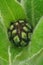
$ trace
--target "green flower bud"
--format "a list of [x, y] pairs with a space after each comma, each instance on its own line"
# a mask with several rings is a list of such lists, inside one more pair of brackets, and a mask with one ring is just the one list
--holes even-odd
[[32, 29], [30, 25], [28, 25], [28, 23], [24, 20], [19, 20], [15, 22], [11, 22], [10, 27], [9, 29], [8, 27], [8, 34], [9, 40], [17, 46], [22, 47], [22, 46], [26, 46], [29, 42], [31, 38], [31, 36], [32, 30], [31, 32]]

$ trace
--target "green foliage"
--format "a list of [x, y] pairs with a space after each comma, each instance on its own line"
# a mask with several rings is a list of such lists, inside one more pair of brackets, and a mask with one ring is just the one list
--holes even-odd
[[[36, 23], [39, 19], [39, 21], [34, 30], [32, 36], [31, 41], [28, 46], [24, 47], [25, 48], [20, 48], [16, 47], [9, 41], [7, 32], [7, 28], [8, 28], [11, 21], [14, 20], [14, 21], [20, 19], [25, 19], [27, 17], [22, 7], [19, 3], [14, 0], [3, 0], [5, 1], [1, 0], [0, 1], [0, 65], [43, 65], [43, 16], [40, 20], [40, 18], [43, 14], [43, 8], [42, 6], [39, 10], [38, 8], [38, 7], [37, 7], [37, 11], [40, 11], [40, 13], [37, 12], [38, 13], [35, 13], [35, 16], [32, 20], [32, 16], [31, 11], [34, 13], [34, 10], [36, 11], [36, 9], [35, 9], [33, 10], [29, 9], [31, 10], [30, 13], [28, 13], [28, 17], [30, 22], [32, 22], [33, 25], [36, 24]], [[33, 4], [31, 5], [29, 1], [29, 3], [24, 5], [26, 6], [27, 9], [27, 6], [25, 5], [33, 6]], [[42, 5], [43, 1], [41, 0], [40, 1], [40, 5]], [[37, 2], [37, 6], [38, 6], [39, 6], [38, 0]], [[28, 9], [27, 11], [29, 12]], [[37, 20], [36, 19], [37, 16]]]
[[28, 18], [28, 20], [33, 26], [34, 28], [35, 26], [39, 20], [42, 15], [43, 17], [43, 0], [21, 0], [21, 3], [25, 10]]

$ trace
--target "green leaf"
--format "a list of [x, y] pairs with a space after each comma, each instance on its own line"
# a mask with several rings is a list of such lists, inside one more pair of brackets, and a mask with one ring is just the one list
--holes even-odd
[[30, 62], [26, 61], [31, 65], [43, 65], [43, 49], [41, 49], [37, 54], [32, 57], [31, 58], [29, 61]]
[[3, 16], [2, 18], [1, 14], [0, 12], [0, 65], [7, 65], [8, 61], [8, 47], [10, 46], [10, 42], [9, 42], [6, 30], [3, 20]]
[[19, 2], [21, 2], [21, 0], [16, 0]]
[[28, 20], [33, 26], [34, 28], [35, 26], [39, 20], [42, 15], [43, 17], [43, 0], [21, 0], [21, 3], [24, 8], [28, 18]]
[[[3, 1], [3, 0], [0, 0], [0, 65], [8, 65], [9, 64], [10, 65], [12, 63], [11, 60], [12, 60], [11, 58], [13, 57], [14, 58], [15, 55], [18, 53], [18, 51], [16, 52], [16, 49], [15, 49], [16, 47], [13, 47], [13, 44], [12, 43], [10, 43], [9, 39], [8, 39], [7, 29], [8, 28], [11, 21], [14, 21], [19, 19], [25, 19], [26, 18], [26, 16], [24, 11], [20, 4], [13, 0], [5, 0]], [[9, 49], [10, 49], [10, 47], [13, 47], [13, 48], [11, 48], [11, 54], [12, 54], [12, 57], [10, 56], [10, 50]], [[19, 51], [21, 50], [19, 49]], [[11, 44], [12, 44], [12, 45]]]
[[39, 21], [39, 22], [34, 30], [33, 35], [32, 33], [32, 38], [30, 43], [29, 50], [30, 54], [28, 55], [31, 56], [35, 53], [38, 52], [42, 47], [43, 49], [43, 16]]
[[[19, 48], [14, 46], [12, 43], [10, 43], [9, 39], [8, 39], [7, 28], [12, 20], [25, 19], [26, 18], [25, 12], [24, 11], [20, 4], [13, 0], [4, 0], [4, 1], [3, 0], [0, 0], [0, 65], [32, 65], [32, 64], [35, 64], [34, 59], [36, 59], [36, 65], [39, 65], [39, 62], [40, 62], [40, 65], [41, 65], [41, 63], [43, 63], [43, 62], [41, 62], [42, 61], [42, 57], [43, 57], [43, 34], [42, 33], [43, 33], [43, 17], [40, 20], [36, 28], [34, 31], [33, 35], [32, 35], [32, 39], [29, 45], [23, 48]], [[38, 64], [37, 64], [37, 59], [38, 59]], [[37, 56], [39, 56], [37, 57]], [[31, 63], [33, 63], [31, 64]], [[34, 41], [35, 40], [35, 41]], [[39, 55], [38, 55], [39, 54]], [[41, 59], [41, 60], [40, 60]]]
[[16, 60], [16, 62], [12, 65], [16, 64], [14, 65], [43, 65], [43, 49], [41, 49], [41, 50], [29, 58], [28, 58], [23, 61], [21, 61], [21, 62]]
[[42, 62], [43, 56], [43, 17], [38, 21], [40, 22], [36, 25], [38, 26], [36, 27], [32, 36], [32, 39], [29, 45], [23, 49], [22, 50], [22, 51], [17, 54], [13, 60], [13, 65], [15, 64], [16, 65], [22, 65], [20, 64], [25, 65], [30, 65], [28, 64], [33, 65], [35, 65], [33, 64], [40, 65], [38, 64], [42, 65], [43, 61]]
[[26, 16], [23, 9], [19, 3], [18, 3], [14, 0], [3, 0], [5, 1], [1, 0], [0, 1], [0, 10], [4, 19], [5, 26], [8, 27], [11, 21], [14, 21], [20, 19], [25, 19], [26, 17]]

